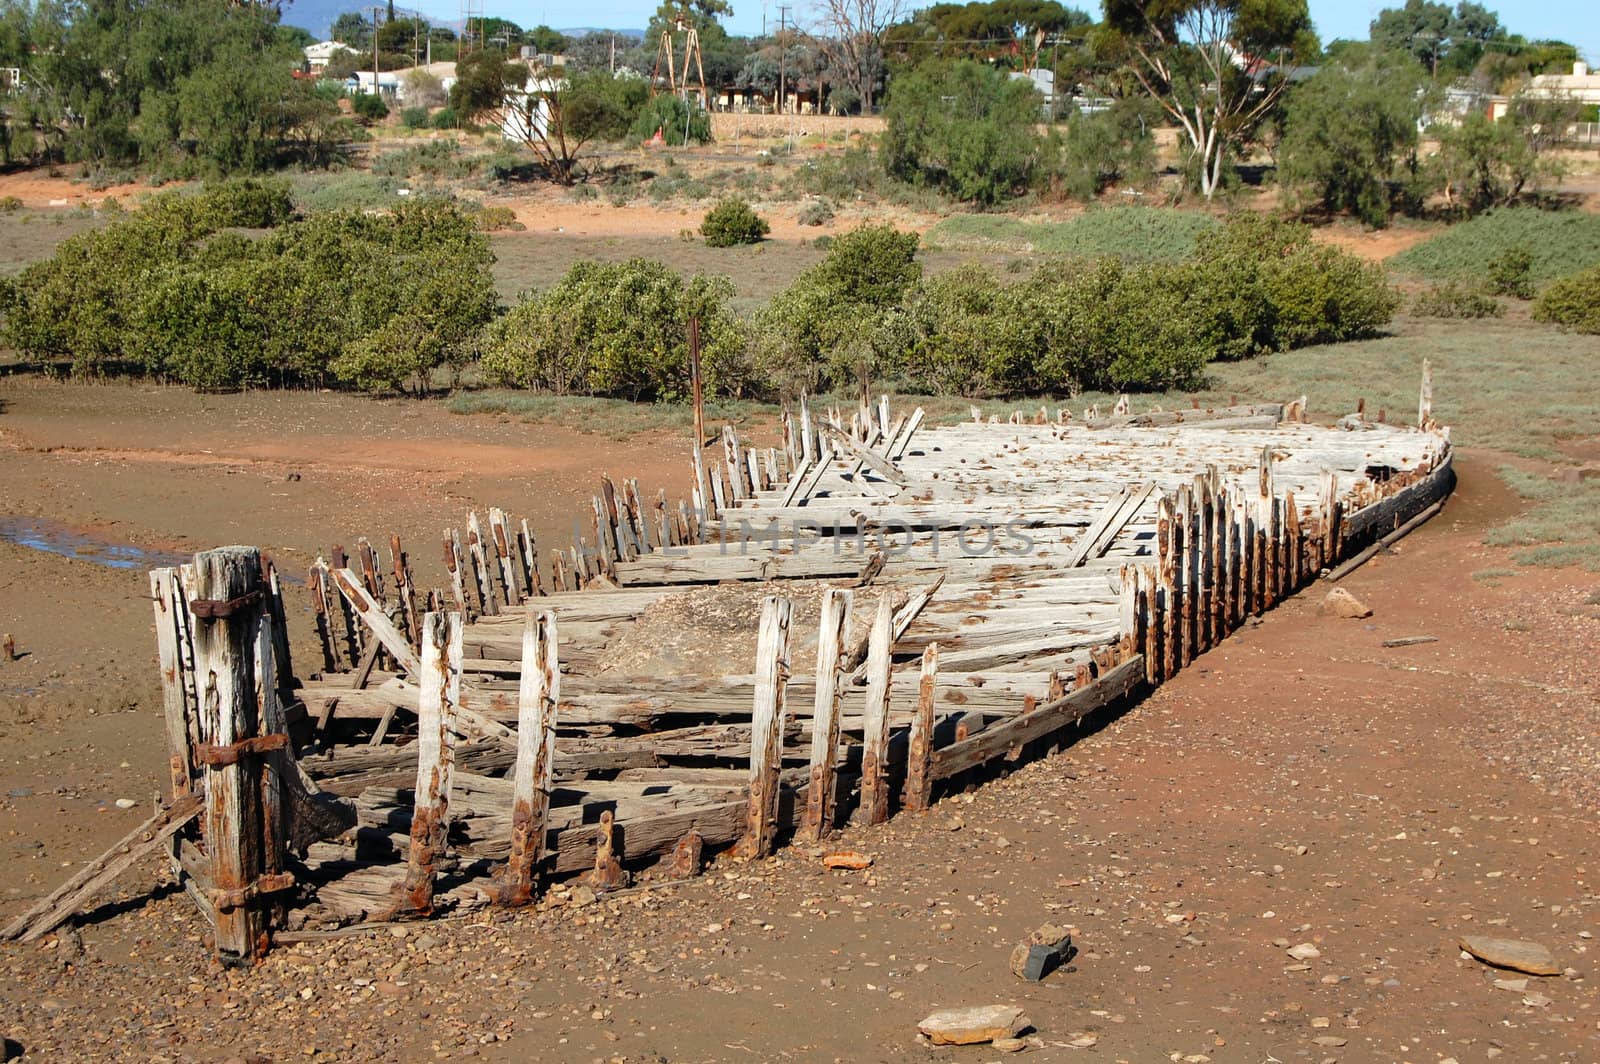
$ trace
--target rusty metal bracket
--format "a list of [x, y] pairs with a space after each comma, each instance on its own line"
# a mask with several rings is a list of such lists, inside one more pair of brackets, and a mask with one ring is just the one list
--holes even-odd
[[244, 756], [261, 756], [269, 752], [287, 748], [289, 741], [288, 733], [274, 733], [226, 745], [200, 744], [195, 748], [195, 758], [201, 764], [213, 767], [222, 767], [235, 764]]
[[207, 893], [214, 907], [220, 912], [239, 908], [260, 897], [284, 891], [293, 888], [296, 882], [292, 871], [260, 876], [253, 882], [241, 888], [233, 889], [212, 888]]
[[224, 619], [243, 609], [256, 603], [262, 598], [262, 593], [258, 588], [236, 598], [225, 600], [214, 600], [201, 599], [191, 600], [188, 605], [193, 616], [200, 619]]

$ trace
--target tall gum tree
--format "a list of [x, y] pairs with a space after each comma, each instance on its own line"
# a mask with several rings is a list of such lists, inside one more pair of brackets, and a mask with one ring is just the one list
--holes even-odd
[[1145, 92], [1179, 125], [1199, 166], [1200, 191], [1209, 200], [1220, 186], [1229, 150], [1244, 145], [1261, 121], [1274, 109], [1289, 84], [1282, 72], [1319, 51], [1305, 0], [1104, 0], [1106, 23], [1127, 50], [1127, 66]]

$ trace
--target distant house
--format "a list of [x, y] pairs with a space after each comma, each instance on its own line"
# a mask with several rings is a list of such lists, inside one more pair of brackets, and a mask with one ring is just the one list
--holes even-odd
[[1036, 68], [1031, 71], [1012, 71], [1009, 75], [1010, 79], [1030, 82], [1043, 98], [1043, 114], [1046, 120], [1054, 116], [1056, 99], [1055, 94], [1055, 78], [1053, 70]]
[[322, 75], [331, 60], [337, 52], [350, 50], [343, 43], [335, 41], [322, 41], [304, 47], [305, 68], [312, 76], [317, 77]]
[[387, 101], [398, 102], [401, 98], [403, 71], [383, 71], [376, 74], [369, 70], [359, 70], [344, 82], [349, 95], [369, 95], [376, 92]]
[[543, 137], [548, 127], [550, 112], [548, 96], [565, 86], [565, 80], [542, 75], [535, 75], [531, 73], [521, 87], [507, 92], [501, 114], [501, 133], [504, 140], [520, 143], [527, 143]]
[[1540, 75], [1532, 78], [1527, 90], [1529, 95], [1544, 98], [1564, 97], [1585, 105], [1600, 105], [1600, 75], [1592, 73], [1586, 62], [1574, 62], [1572, 73], [1567, 75]]

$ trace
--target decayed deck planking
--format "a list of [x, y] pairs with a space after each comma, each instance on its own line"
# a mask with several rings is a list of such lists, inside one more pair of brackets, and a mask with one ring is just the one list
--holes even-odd
[[[358, 828], [312, 847], [294, 867], [298, 896], [282, 927], [317, 927], [445, 908], [526, 901], [541, 876], [587, 869], [598, 887], [618, 882], [616, 863], [696, 868], [701, 848], [762, 855], [803, 819], [805, 838], [824, 837], [849, 810], [868, 823], [927, 802], [989, 762], [1013, 763], [1051, 747], [1083, 715], [1135, 699], [1278, 600], [1432, 508], [1453, 484], [1449, 432], [1433, 424], [1425, 387], [1421, 428], [1349, 422], [1344, 430], [1302, 423], [1304, 402], [1064, 420], [1041, 415], [931, 428], [919, 410], [891, 418], [886, 402], [851, 413], [785, 415], [783, 451], [762, 453], [725, 428], [719, 463], [697, 453], [693, 506], [642, 494], [636, 481], [603, 479], [584, 540], [550, 554], [547, 578], [526, 525], [498, 508], [443, 536], [445, 591], [421, 592], [397, 537], [391, 537], [392, 588], [366, 539], [352, 568], [337, 547], [310, 579], [324, 671], [294, 682], [308, 732], [295, 737], [305, 770], [325, 791], [354, 797]], [[703, 630], [733, 657], [687, 670], [637, 651], [663, 617], [701, 634], [699, 609], [750, 610], [763, 601], [760, 647], [721, 621]], [[186, 650], [162, 627], [163, 674], [182, 672]], [[184, 737], [185, 699], [172, 695], [167, 731]], [[529, 654], [530, 623], [558, 636]], [[520, 741], [529, 719], [554, 743]], [[814, 656], [824, 676], [789, 675]]]

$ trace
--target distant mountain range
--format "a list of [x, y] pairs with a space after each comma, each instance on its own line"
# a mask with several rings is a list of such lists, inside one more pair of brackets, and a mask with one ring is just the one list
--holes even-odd
[[[290, 0], [284, 6], [281, 20], [286, 25], [304, 28], [320, 41], [326, 39], [333, 22], [344, 12], [369, 13], [372, 4], [363, 4], [360, 0]], [[616, 29], [596, 27], [573, 27], [569, 28], [557, 28], [558, 32], [574, 38], [592, 32], [611, 32], [636, 40], [643, 39], [643, 29]], [[415, 12], [435, 24], [459, 30], [459, 7], [446, 1], [450, 17], [426, 10], [419, 10]], [[404, 5], [397, 4], [396, 11], [398, 15]], [[408, 7], [406, 11], [408, 15], [413, 11]]]

